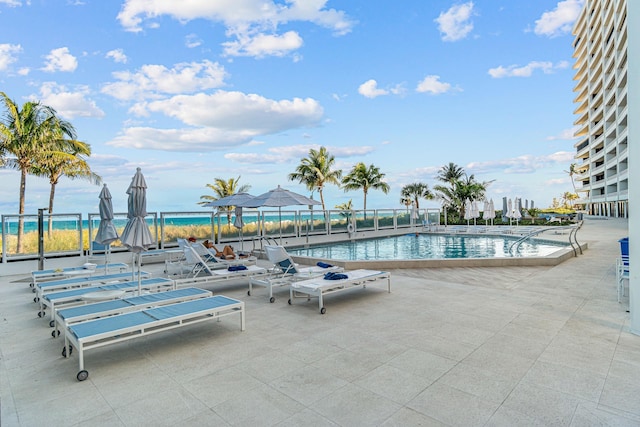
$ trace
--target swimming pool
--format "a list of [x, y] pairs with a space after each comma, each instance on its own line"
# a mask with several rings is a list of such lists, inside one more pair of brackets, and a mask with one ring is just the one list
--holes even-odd
[[538, 241], [530, 239], [520, 244], [517, 252], [510, 254], [508, 249], [517, 241], [519, 237], [481, 235], [459, 235], [411, 234], [383, 238], [348, 241], [306, 248], [292, 249], [288, 251], [293, 255], [340, 260], [436, 259], [525, 257], [534, 256], [546, 256], [567, 246], [566, 244], [544, 241]]
[[519, 245], [517, 252], [510, 254], [509, 249], [521, 236], [488, 235], [425, 234], [405, 234], [389, 237], [337, 242], [308, 247], [288, 248], [288, 252], [294, 257], [299, 257], [299, 262], [312, 262], [316, 260], [327, 260], [348, 268], [367, 268], [367, 264], [378, 265], [383, 268], [413, 268], [431, 266], [494, 266], [517, 265], [555, 265], [567, 259], [572, 250], [568, 242], [559, 242], [536, 239], [529, 239]]

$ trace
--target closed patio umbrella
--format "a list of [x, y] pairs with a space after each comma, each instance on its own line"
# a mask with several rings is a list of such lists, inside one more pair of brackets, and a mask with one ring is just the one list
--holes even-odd
[[470, 221], [473, 217], [473, 209], [471, 201], [468, 198], [465, 202], [464, 209], [464, 218], [467, 222], [467, 226], [469, 226]]
[[121, 235], [120, 240], [133, 254], [137, 254], [138, 274], [138, 294], [141, 294], [141, 285], [140, 270], [141, 258], [140, 253], [147, 250], [155, 241], [151, 234], [145, 219], [147, 214], [146, 205], [146, 191], [147, 187], [146, 182], [140, 168], [138, 167], [130, 185], [126, 192], [128, 195], [128, 221]]
[[486, 222], [491, 219], [491, 223], [493, 226], [493, 220], [495, 217], [495, 212], [493, 200], [492, 199], [489, 201], [485, 201], [485, 205], [483, 214], [483, 218]]
[[107, 187], [105, 183], [99, 195], [100, 200], [99, 204], [100, 224], [94, 241], [99, 244], [105, 245], [105, 275], [108, 269], [110, 245], [119, 238], [117, 231], [112, 221], [114, 217], [111, 194]]

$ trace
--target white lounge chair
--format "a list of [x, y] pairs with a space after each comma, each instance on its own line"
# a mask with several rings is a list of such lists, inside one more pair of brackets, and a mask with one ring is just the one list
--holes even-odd
[[303, 280], [321, 276], [328, 272], [336, 272], [343, 271], [342, 267], [327, 265], [320, 265], [305, 267], [301, 267], [296, 264], [283, 246], [273, 245], [265, 245], [264, 248], [268, 259], [273, 265], [270, 271], [272, 275], [265, 277], [250, 277], [248, 295], [250, 296], [253, 291], [253, 285], [263, 286], [268, 288], [268, 296], [271, 303], [275, 302], [275, 297], [273, 297], [273, 288], [276, 287], [288, 286], [295, 281]]
[[107, 274], [111, 272], [126, 272], [130, 267], [124, 263], [94, 264], [92, 263], [87, 263], [80, 266], [60, 268], [56, 269], [36, 270], [31, 272], [32, 280], [30, 284], [30, 288], [34, 288], [38, 282], [48, 281], [73, 277], [85, 277], [93, 275], [97, 272]]
[[623, 255], [616, 259], [616, 270], [617, 288], [617, 292], [618, 302], [620, 303], [625, 294], [625, 282], [629, 280], [629, 255]]
[[[138, 282], [129, 280], [115, 283], [104, 284], [48, 293], [44, 295], [41, 301], [42, 310], [38, 314], [39, 317], [44, 317], [47, 306], [51, 308], [50, 321], [50, 326], [54, 326], [55, 313], [57, 309], [63, 306], [69, 306], [82, 304], [86, 304], [87, 302], [114, 299], [138, 291]], [[147, 292], [156, 292], [171, 289], [175, 289], [176, 284], [174, 280], [159, 277], [140, 280], [140, 290]]]
[[249, 278], [255, 275], [263, 275], [268, 274], [268, 269], [254, 265], [242, 265], [244, 264], [230, 265], [223, 269], [211, 269], [208, 263], [203, 260], [192, 247], [184, 249], [186, 262], [190, 267], [190, 271], [185, 278], [176, 279], [176, 283], [178, 287], [185, 286], [191, 286], [219, 281], [223, 281], [240, 278]]
[[187, 277], [197, 277], [203, 273], [210, 276], [213, 276], [213, 271], [220, 269], [228, 269], [228, 268], [242, 265], [247, 266], [256, 263], [255, 259], [239, 260], [233, 260], [233, 262], [228, 262], [224, 260], [219, 260], [208, 262], [201, 256], [193, 245], [183, 249], [184, 255], [184, 260], [183, 264], [188, 267], [190, 271], [187, 273]]
[[245, 331], [245, 319], [244, 302], [220, 295], [208, 297], [190, 301], [171, 304], [144, 310], [120, 314], [70, 325], [64, 330], [65, 345], [62, 351], [63, 357], [69, 357], [75, 347], [79, 358], [79, 371], [76, 377], [80, 382], [87, 379], [89, 374], [84, 368], [84, 352], [93, 349], [124, 341], [205, 321], [216, 319], [233, 314], [239, 314], [241, 331]]
[[328, 280], [322, 277], [301, 281], [291, 283], [290, 288], [290, 298], [288, 302], [291, 305], [294, 299], [302, 297], [309, 299], [311, 297], [318, 297], [320, 313], [325, 314], [326, 310], [323, 304], [323, 297], [330, 294], [342, 292], [355, 287], [360, 287], [365, 288], [367, 284], [379, 280], [387, 280], [388, 293], [391, 293], [390, 284], [390, 273], [381, 271], [360, 269], [337, 274], [343, 274], [346, 278], [335, 280]]
[[[32, 290], [37, 294], [34, 298], [34, 302], [40, 302], [40, 311], [44, 310], [43, 306], [41, 302], [44, 295], [51, 292], [55, 292], [67, 289], [87, 287], [94, 286], [111, 282], [118, 282], [132, 280], [137, 280], [138, 273], [124, 272], [125, 273], [117, 273], [102, 275], [97, 275], [85, 277], [76, 277], [65, 279], [42, 282], [36, 285]], [[147, 278], [151, 277], [151, 273], [142, 271], [139, 274], [141, 278]]]
[[256, 264], [257, 258], [253, 256], [243, 258], [231, 259], [223, 259], [215, 256], [214, 252], [207, 248], [201, 242], [197, 242], [190, 245], [200, 257], [205, 262], [213, 269], [224, 268], [234, 265], [241, 265]]
[[63, 330], [70, 325], [76, 323], [134, 311], [136, 311], [169, 304], [203, 298], [212, 296], [212, 292], [207, 290], [194, 287], [188, 287], [181, 289], [176, 289], [165, 291], [152, 293], [124, 298], [81, 305], [65, 308], [55, 310], [55, 328], [52, 332], [53, 338], [60, 334], [58, 326]]

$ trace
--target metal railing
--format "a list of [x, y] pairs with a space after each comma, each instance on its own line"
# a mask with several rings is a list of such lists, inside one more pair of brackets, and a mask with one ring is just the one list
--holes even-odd
[[[265, 239], [275, 242], [284, 238], [308, 238], [312, 236], [351, 234], [357, 231], [370, 231], [404, 229], [416, 225], [407, 209], [354, 210], [350, 211], [332, 210], [262, 210], [244, 209], [242, 216], [242, 224], [237, 223], [234, 213], [229, 216], [227, 212], [155, 212], [147, 214], [146, 221], [156, 242], [150, 249], [174, 248], [178, 246], [177, 239], [191, 237], [198, 239], [209, 239], [219, 244], [242, 241], [256, 241], [261, 245]], [[38, 215], [1, 215], [2, 228], [1, 241], [1, 263], [40, 258], [37, 242], [43, 237], [44, 256], [48, 258], [76, 255], [100, 255], [105, 253], [106, 248], [94, 241], [100, 222], [100, 214], [92, 213], [84, 217], [79, 213], [45, 214], [42, 219], [45, 225], [42, 237], [38, 231]], [[115, 213], [113, 223], [120, 233], [127, 221], [127, 213]], [[111, 252], [128, 251], [119, 241], [115, 241], [110, 247]], [[18, 235], [22, 241], [18, 246]], [[23, 232], [17, 231], [22, 226]]]

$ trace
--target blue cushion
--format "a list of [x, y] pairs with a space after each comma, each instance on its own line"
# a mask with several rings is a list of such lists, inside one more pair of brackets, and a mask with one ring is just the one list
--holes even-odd
[[327, 263], [321, 262], [322, 261], [318, 262], [317, 261], [317, 266], [321, 267], [322, 268], [328, 268], [332, 267], [332, 265]]
[[228, 271], [236, 271], [247, 270], [247, 267], [243, 265], [237, 265], [233, 266], [229, 266], [228, 268]]
[[346, 274], [331, 272], [324, 274], [324, 279], [327, 280], [338, 280], [347, 279], [348, 277]]

